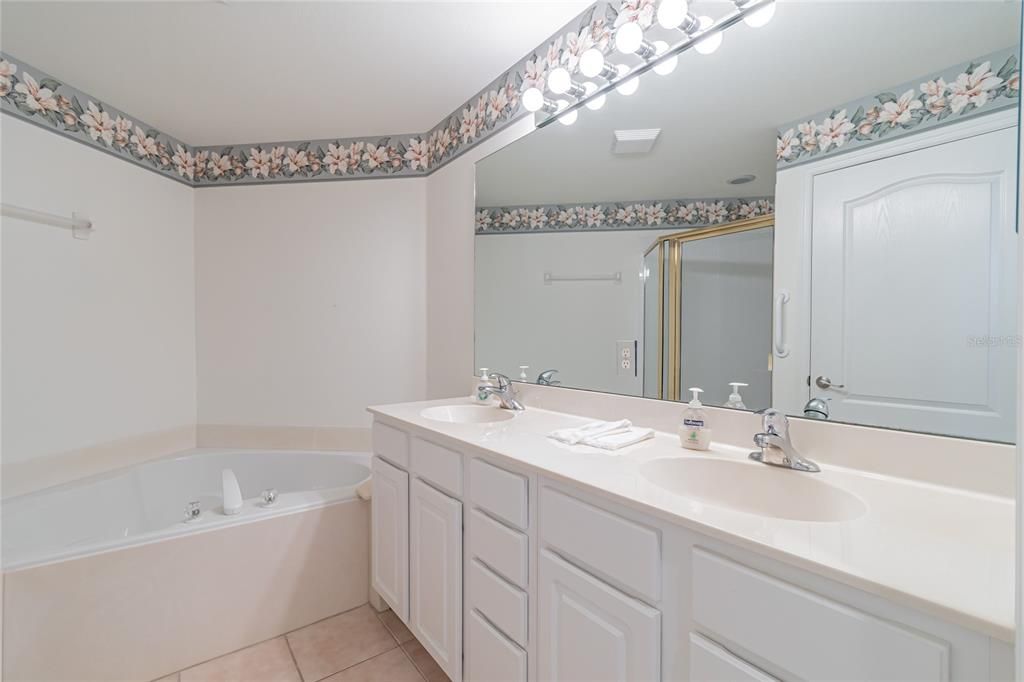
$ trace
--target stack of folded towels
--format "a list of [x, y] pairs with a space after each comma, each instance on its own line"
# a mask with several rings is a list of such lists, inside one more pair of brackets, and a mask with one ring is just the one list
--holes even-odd
[[551, 432], [548, 437], [563, 443], [571, 445], [579, 444], [609, 450], [617, 450], [640, 442], [653, 437], [654, 433], [653, 429], [633, 428], [629, 420], [609, 421], [596, 421], [587, 423], [578, 427], [562, 429]]

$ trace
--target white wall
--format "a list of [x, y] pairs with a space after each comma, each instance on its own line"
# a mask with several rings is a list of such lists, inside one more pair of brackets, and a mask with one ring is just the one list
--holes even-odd
[[2, 403], [4, 476], [14, 472], [14, 465], [99, 444], [194, 424], [196, 411], [193, 222], [193, 191], [184, 185], [6, 115], [2, 119], [3, 202], [67, 216], [76, 211], [93, 220], [96, 230], [89, 241], [74, 240], [69, 231], [4, 217], [2, 233], [3, 398]]
[[475, 162], [534, 130], [533, 118], [528, 116], [497, 134], [435, 172], [427, 178], [427, 269], [426, 273], [427, 317], [427, 395], [432, 398], [467, 395], [471, 387], [474, 364], [474, 325], [473, 308], [474, 292]]
[[[642, 373], [636, 372], [619, 373], [616, 341], [642, 341], [642, 268], [644, 251], [661, 236], [677, 230], [646, 231], [621, 231], [526, 234], [492, 234], [475, 237], [476, 289], [476, 363], [517, 378], [519, 365], [529, 365], [528, 376], [533, 381], [541, 370], [559, 369], [557, 377], [566, 386], [631, 395], [642, 395]], [[544, 273], [565, 277], [621, 273], [621, 283], [602, 281], [544, 283]]]
[[366, 405], [422, 399], [425, 394], [426, 334], [426, 179], [395, 179], [207, 189], [195, 191], [198, 356], [200, 424], [291, 427], [369, 427]]

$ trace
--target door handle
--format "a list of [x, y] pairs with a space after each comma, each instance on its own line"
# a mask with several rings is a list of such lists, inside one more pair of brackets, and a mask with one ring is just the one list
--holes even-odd
[[776, 356], [782, 358], [788, 356], [789, 350], [785, 341], [785, 333], [783, 321], [783, 305], [789, 302], [790, 296], [787, 291], [782, 290], [774, 296], [773, 325], [773, 343]]
[[825, 376], [819, 376], [814, 380], [817, 386], [822, 389], [844, 389], [846, 385], [842, 384], [833, 384], [830, 378]]

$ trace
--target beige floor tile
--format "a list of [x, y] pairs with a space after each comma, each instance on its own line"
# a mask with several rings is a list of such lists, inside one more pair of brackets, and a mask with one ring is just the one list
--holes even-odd
[[278, 638], [232, 653], [185, 670], [180, 673], [180, 682], [301, 682], [298, 671], [295, 666], [284, 637]]
[[154, 681], [155, 682], [179, 682], [179, 673], [175, 673], [167, 676]]
[[347, 669], [328, 678], [323, 682], [424, 682], [424, 680], [404, 652], [397, 648]]
[[445, 674], [433, 657], [425, 650], [418, 640], [413, 639], [401, 645], [404, 650], [412, 660], [414, 664], [422, 676], [428, 680], [434, 680], [443, 679]]
[[412, 634], [406, 626], [393, 611], [387, 610], [377, 615], [381, 621], [394, 637], [400, 645], [410, 641], [414, 638]]
[[327, 619], [288, 634], [287, 638], [304, 680], [308, 682], [314, 682], [396, 647], [395, 641], [368, 605]]

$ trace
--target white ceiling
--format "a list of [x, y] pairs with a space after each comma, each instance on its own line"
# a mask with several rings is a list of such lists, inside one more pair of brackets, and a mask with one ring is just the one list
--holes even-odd
[[[727, 30], [722, 47], [710, 57], [686, 52], [672, 76], [644, 75], [638, 92], [630, 98], [611, 93], [602, 111], [581, 110], [577, 123], [569, 127], [554, 123], [497, 152], [477, 165], [477, 205], [503, 206], [697, 197], [748, 197], [774, 194], [776, 130], [779, 126], [985, 54], [1017, 43], [1020, 2], [1003, 0], [895, 0], [868, 2], [861, 0], [780, 0], [775, 19], [763, 29], [753, 29], [741, 24]], [[652, 153], [634, 157], [612, 156], [613, 129], [662, 128], [663, 132]], [[726, 179], [749, 173], [757, 175], [755, 183], [729, 186]]]
[[20, 2], [4, 0], [0, 8], [2, 50], [190, 144], [204, 145], [423, 132], [436, 123], [586, 8], [590, 0], [419, 2], [215, 2]]

